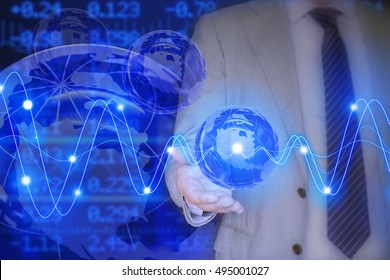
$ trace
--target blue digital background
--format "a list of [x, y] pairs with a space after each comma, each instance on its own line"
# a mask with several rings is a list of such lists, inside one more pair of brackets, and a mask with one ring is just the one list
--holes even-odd
[[[115, 197], [121, 196], [128, 183], [126, 177], [120, 176], [114, 171], [103, 179], [99, 174], [89, 174], [84, 182], [86, 190], [99, 198], [95, 203], [87, 194], [83, 199], [88, 200], [88, 206], [71, 210], [70, 217], [83, 216], [89, 224], [70, 223], [69, 227], [58, 229], [58, 225], [49, 221], [40, 228], [31, 228], [31, 222], [16, 203], [13, 207], [14, 219], [18, 221], [16, 227], [9, 225], [4, 217], [4, 207], [0, 219], [0, 259], [127, 259], [207, 259], [213, 257], [212, 246], [218, 223], [218, 219], [213, 223], [201, 229], [195, 229], [188, 225], [180, 212], [170, 199], [163, 180], [154, 193], [146, 198], [133, 193], [131, 201], [119, 203], [109, 203]], [[77, 8], [85, 10], [100, 19], [107, 29], [111, 46], [128, 49], [135, 40], [150, 31], [167, 29], [178, 31], [184, 35], [191, 36], [198, 17], [203, 14], [231, 4], [243, 2], [238, 0], [218, 1], [159, 1], [146, 0], [142, 1], [15, 1], [2, 3], [0, 22], [0, 71], [33, 53], [31, 46], [35, 26], [46, 15], [60, 8]], [[175, 114], [159, 115], [149, 124], [150, 119], [143, 119], [134, 115], [134, 121], [129, 124], [133, 127], [148, 127], [145, 131], [148, 141], [139, 145], [139, 151], [151, 156], [149, 162], [143, 165], [143, 171], [153, 173], [159, 161], [152, 156], [160, 153], [173, 131]], [[116, 168], [114, 155], [115, 151], [103, 148], [90, 161], [91, 169], [99, 173]], [[104, 230], [117, 232], [115, 238], [106, 234]], [[57, 157], [64, 157], [64, 151], [57, 150]], [[50, 234], [51, 226], [56, 233], [61, 232], [61, 236]], [[15, 149], [12, 143], [7, 143], [9, 151]], [[17, 180], [15, 173], [9, 175], [10, 180]], [[4, 125], [2, 133], [9, 133]]]
[[2, 54], [0, 70], [12, 63], [22, 58], [27, 54], [33, 30], [40, 19], [49, 13], [59, 8], [77, 8], [85, 10], [99, 18], [104, 24], [109, 32], [111, 44], [118, 47], [129, 48], [131, 44], [142, 35], [148, 32], [161, 29], [166, 29], [178, 31], [185, 35], [191, 35], [197, 20], [200, 15], [232, 4], [246, 2], [242, 0], [231, 0], [179, 1], [155, 1], [151, 0], [133, 1], [122, 1], [118, 0], [108, 1], [96, 0], [98, 1], [78, 1], [74, 0], [64, 1], [6, 1], [2, 2], [2, 7], [0, 11], [0, 49]]
[[[7, 225], [3, 214], [0, 215], [0, 259], [108, 259], [208, 259], [213, 257], [212, 246], [219, 219], [200, 229], [193, 228], [188, 225], [178, 209], [170, 199], [163, 181], [153, 194], [145, 198], [133, 193], [132, 201], [112, 205], [109, 198], [122, 195], [128, 179], [113, 172], [103, 180], [98, 175], [90, 174], [87, 178], [85, 188], [90, 192], [98, 195], [100, 200], [88, 202], [88, 206], [81, 212], [76, 208], [71, 211], [74, 216], [82, 215], [87, 219], [89, 224], [73, 225], [62, 230], [69, 240], [61, 242], [61, 238], [51, 235], [46, 224], [45, 230], [29, 228], [29, 221], [20, 217], [20, 223], [17, 229]], [[135, 1], [77, 1], [12, 1], [4, 2], [0, 11], [0, 71], [32, 53], [30, 48], [34, 27], [45, 15], [60, 8], [79, 8], [87, 11], [101, 20], [107, 29], [111, 45], [125, 49], [129, 48], [136, 39], [148, 32], [161, 29], [175, 30], [186, 35], [191, 36], [199, 15], [227, 6], [245, 1], [240, 0], [188, 1], [155, 1], [151, 0]], [[158, 161], [153, 159], [153, 155], [161, 153], [163, 148], [173, 131], [175, 115], [160, 115], [152, 121], [145, 131], [148, 141], [139, 146], [139, 150], [152, 157], [143, 167], [144, 171], [153, 173]], [[98, 157], [92, 159], [90, 163], [100, 172], [106, 171], [115, 166], [114, 151], [109, 149], [100, 149]], [[148, 120], [142, 120], [136, 116], [130, 126], [143, 127]], [[116, 231], [116, 238], [108, 237], [104, 229]], [[59, 157], [62, 151], [56, 151]], [[89, 200], [88, 195], [82, 199]], [[377, 1], [375, 5], [382, 5]]]

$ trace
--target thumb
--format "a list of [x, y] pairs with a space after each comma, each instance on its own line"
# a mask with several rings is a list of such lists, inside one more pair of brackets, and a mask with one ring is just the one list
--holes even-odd
[[177, 163], [182, 164], [188, 165], [189, 163], [189, 162], [186, 156], [182, 150], [174, 147], [169, 148], [171, 149], [170, 152], [169, 152], [172, 157]]

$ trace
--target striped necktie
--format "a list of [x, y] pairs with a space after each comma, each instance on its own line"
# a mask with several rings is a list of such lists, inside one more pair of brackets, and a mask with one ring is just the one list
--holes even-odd
[[[322, 62], [324, 81], [326, 117], [327, 149], [329, 157], [327, 162], [328, 174], [328, 183], [332, 191], [327, 197], [328, 219], [328, 239], [349, 258], [353, 257], [370, 235], [366, 183], [362, 150], [358, 131], [358, 117], [356, 112], [351, 112], [351, 105], [355, 103], [351, 76], [346, 49], [337, 27], [336, 19], [340, 12], [332, 8], [315, 8], [309, 14], [324, 30], [324, 37], [322, 45]], [[341, 145], [344, 136], [343, 146]]]

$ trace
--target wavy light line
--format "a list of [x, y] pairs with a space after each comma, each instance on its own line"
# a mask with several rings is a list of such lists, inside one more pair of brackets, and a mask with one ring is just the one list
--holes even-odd
[[[172, 136], [166, 143], [156, 168], [152, 175], [150, 184], [146, 184], [138, 159], [141, 154], [137, 152], [122, 106], [117, 100], [113, 99], [107, 101], [96, 100], [92, 105], [83, 124], [73, 152], [70, 156], [70, 160], [54, 158], [42, 150], [38, 131], [35, 124], [34, 113], [30, 110], [31, 122], [36, 143], [22, 136], [18, 136], [15, 132], [3, 92], [10, 77], [15, 74], [20, 80], [25, 94], [26, 100], [30, 100], [21, 76], [17, 72], [13, 72], [8, 75], [0, 89], [0, 93], [6, 109], [11, 129], [12, 135], [1, 138], [0, 142], [8, 137], [12, 137], [16, 148], [17, 159], [19, 160], [23, 178], [29, 178], [24, 166], [21, 153], [18, 146], [18, 140], [24, 140], [31, 154], [35, 148], [39, 154], [39, 159], [34, 158], [35, 162], [45, 179], [53, 206], [48, 214], [44, 214], [39, 210], [30, 188], [30, 180], [24, 182], [27, 188], [30, 198], [37, 213], [43, 218], [49, 218], [55, 211], [62, 216], [68, 215], [75, 203], [80, 192], [89, 164], [92, 151], [97, 147], [105, 142], [95, 145], [95, 141], [104, 116], [107, 112], [111, 118], [118, 141], [113, 141], [119, 144], [130, 183], [138, 195], [154, 193], [161, 182], [166, 167], [165, 163], [173, 149], [181, 149], [189, 164], [196, 165], [206, 157], [211, 152], [216, 150], [223, 159], [227, 159], [238, 153], [233, 151], [229, 154], [214, 147], [206, 151], [200, 160], [195, 159], [194, 154], [184, 136], [180, 135]], [[268, 151], [263, 147], [259, 147], [251, 151], [249, 155], [245, 155], [240, 151], [241, 155], [247, 159], [250, 159], [263, 150], [273, 162], [280, 166], [286, 164], [291, 155], [293, 150], [299, 149], [304, 156], [310, 175], [313, 179], [316, 187], [321, 193], [328, 195], [335, 195], [339, 192], [347, 173], [351, 158], [356, 142], [357, 135], [362, 128], [362, 121], [366, 114], [372, 119], [374, 127], [370, 127], [378, 137], [379, 145], [369, 141], [360, 140], [360, 141], [373, 145], [382, 151], [389, 173], [390, 169], [388, 156], [390, 152], [388, 147], [384, 141], [382, 133], [374, 116], [373, 107], [377, 106], [385, 118], [387, 124], [390, 125], [389, 118], [384, 107], [379, 100], [373, 99], [368, 102], [360, 98], [353, 106], [344, 133], [339, 150], [332, 155], [322, 156], [314, 153], [305, 137], [297, 135], [291, 136], [287, 142], [284, 149], [277, 151], [278, 157], [273, 157], [274, 151]], [[52, 184], [47, 173], [44, 156], [62, 163], [68, 162], [67, 174], [62, 182], [62, 188], [56, 200], [51, 189]], [[86, 155], [87, 159], [82, 169], [82, 173], [72, 201], [66, 211], [61, 211], [58, 207], [70, 176], [75, 169], [80, 167], [76, 161]], [[97, 123], [95, 131], [85, 150], [80, 148], [81, 142], [86, 139], [92, 134], [86, 132], [86, 126], [90, 121], [92, 110], [96, 107], [104, 107]], [[345, 136], [349, 128], [349, 119], [361, 105], [363, 109], [352, 143], [346, 143]], [[334, 170], [328, 172], [332, 172], [330, 183], [326, 185], [326, 171], [322, 170], [318, 163], [318, 159], [323, 159], [337, 155], [337, 159]], [[342, 151], [350, 149], [348, 163], [344, 168], [343, 177], [338, 185], [334, 182], [337, 169], [342, 167], [338, 165]], [[116, 118], [109, 107], [114, 103], [121, 114], [122, 120]], [[133, 174], [129, 166], [130, 160], [126, 155], [127, 151], [137, 167], [136, 174]], [[119, 121], [126, 127], [124, 133], [117, 128]], [[136, 175], [141, 180], [142, 186], [138, 187], [134, 180]], [[122, 140], [124, 134], [128, 141]]]

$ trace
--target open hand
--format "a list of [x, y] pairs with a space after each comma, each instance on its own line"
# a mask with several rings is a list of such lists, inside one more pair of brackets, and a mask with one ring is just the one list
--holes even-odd
[[180, 151], [176, 150], [171, 154], [177, 163], [176, 178], [176, 185], [177, 189], [185, 198], [186, 202], [203, 210], [204, 211], [223, 213], [234, 212], [240, 214], [244, 212], [243, 206], [237, 201], [232, 198], [232, 191], [228, 189], [219, 186], [211, 182], [201, 171], [198, 165], [190, 165], [183, 156]]

